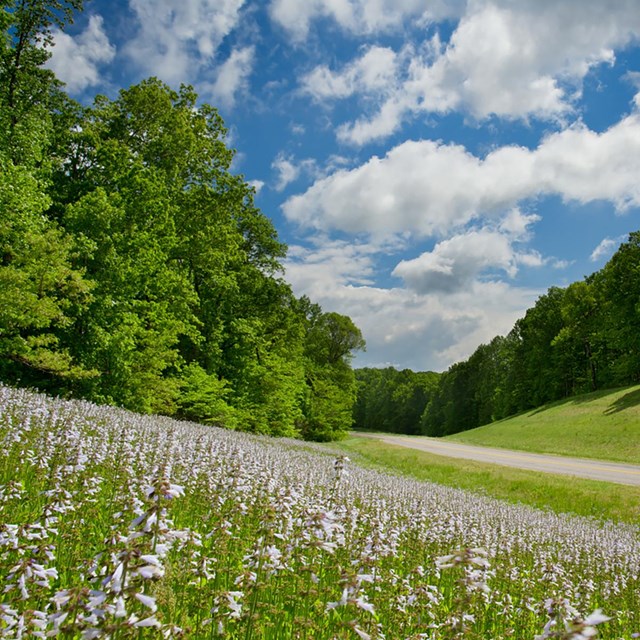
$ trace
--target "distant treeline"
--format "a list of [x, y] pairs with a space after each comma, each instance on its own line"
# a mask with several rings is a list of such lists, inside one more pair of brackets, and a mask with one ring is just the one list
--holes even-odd
[[326, 312], [306, 298], [297, 299], [281, 276], [285, 250], [270, 220], [253, 205], [253, 188], [229, 170], [235, 153], [225, 145], [225, 127], [215, 108], [200, 102], [190, 86], [174, 91], [154, 78], [122, 91], [115, 100], [99, 95], [89, 108], [72, 101], [46, 66], [54, 30], [65, 27], [82, 7], [82, 0], [5, 1], [0, 9], [0, 381], [33, 387], [52, 393], [274, 435], [329, 440], [351, 428], [356, 379], [350, 365], [351, 352], [365, 347], [361, 334], [348, 317]]
[[[360, 383], [354, 421], [358, 428], [442, 436], [470, 429], [553, 401], [594, 390], [640, 383], [640, 232], [633, 232], [603, 269], [565, 288], [551, 287], [516, 324], [506, 337], [500, 336], [481, 346], [465, 361], [455, 364], [437, 378], [437, 384], [423, 394], [415, 383], [409, 395], [406, 381], [418, 379], [411, 376], [430, 375], [384, 370], [376, 374], [368, 370], [356, 372]], [[413, 393], [414, 401], [401, 401]], [[424, 402], [423, 411], [419, 414], [420, 399]]]
[[421, 419], [426, 407], [437, 388], [440, 374], [431, 372], [414, 372], [408, 369], [399, 371], [391, 367], [383, 369], [365, 368], [355, 370], [358, 386], [357, 402], [354, 407], [354, 428], [360, 430], [413, 434], [421, 434]]

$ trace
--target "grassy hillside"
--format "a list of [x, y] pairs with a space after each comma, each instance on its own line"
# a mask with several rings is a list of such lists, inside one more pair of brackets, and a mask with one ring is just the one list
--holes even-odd
[[66, 402], [0, 386], [0, 638], [130, 639], [321, 640], [367, 640], [431, 638], [442, 640], [492, 638], [597, 638], [608, 640], [632, 637], [640, 628], [638, 607], [640, 546], [638, 526], [606, 523], [512, 505], [481, 495], [365, 469], [319, 445], [271, 439], [78, 402]]
[[600, 391], [553, 403], [520, 415], [448, 437], [450, 440], [472, 444], [520, 450], [635, 463], [640, 462], [640, 385], [614, 390]]

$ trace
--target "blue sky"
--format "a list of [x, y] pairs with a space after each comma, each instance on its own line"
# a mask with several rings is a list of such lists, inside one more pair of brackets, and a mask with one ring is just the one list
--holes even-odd
[[442, 371], [500, 333], [504, 334], [549, 286], [564, 286], [602, 267], [629, 232], [640, 229], [640, 5], [637, 0], [188, 0], [90, 0], [72, 27], [56, 36], [51, 65], [73, 96], [88, 104], [98, 92], [115, 97], [119, 89], [154, 75], [176, 88], [183, 82], [193, 84], [202, 99], [218, 108], [229, 130], [229, 144], [238, 151], [233, 168], [256, 187], [256, 204], [270, 217], [289, 248], [285, 274], [297, 295], [306, 294], [326, 310], [349, 314], [364, 333], [368, 349], [353, 364]]

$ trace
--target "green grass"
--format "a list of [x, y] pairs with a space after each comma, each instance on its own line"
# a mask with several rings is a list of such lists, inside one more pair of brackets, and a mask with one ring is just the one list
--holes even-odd
[[640, 463], [640, 385], [621, 389], [601, 391], [550, 404], [505, 420], [447, 437], [449, 440], [471, 444], [543, 453], [634, 463]]
[[336, 445], [354, 459], [357, 463], [422, 480], [473, 491], [514, 503], [520, 503], [561, 513], [569, 513], [601, 519], [638, 524], [640, 520], [640, 487], [634, 487], [525, 470], [435, 455], [425, 452], [387, 444], [373, 439], [355, 436], [341, 442]]

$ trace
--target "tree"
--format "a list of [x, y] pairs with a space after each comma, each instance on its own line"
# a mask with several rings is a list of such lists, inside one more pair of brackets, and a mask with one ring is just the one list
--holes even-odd
[[320, 307], [304, 297], [300, 302], [300, 307], [306, 320], [306, 335], [304, 351], [307, 389], [303, 403], [303, 416], [300, 422], [301, 431], [305, 438], [315, 440], [332, 440], [338, 438], [351, 428], [357, 387], [355, 376], [350, 364], [353, 350], [365, 349], [365, 342], [360, 331], [348, 317], [333, 312], [323, 313]]
[[54, 105], [58, 108], [63, 101], [60, 85], [52, 74], [41, 66], [48, 58], [53, 26], [62, 27], [71, 19], [71, 8], [80, 8], [81, 2], [41, 2], [23, 0], [0, 3], [0, 346], [0, 374], [3, 380], [35, 385], [57, 391], [61, 381], [89, 377], [94, 373], [79, 366], [63, 343], [62, 336], [90, 301], [92, 285], [73, 264], [76, 243], [50, 216], [52, 200], [48, 192], [55, 125]]
[[9, 159], [16, 163], [32, 165], [46, 162], [46, 146], [51, 142], [51, 130], [55, 110], [66, 98], [61, 90], [61, 85], [52, 72], [43, 66], [50, 56], [50, 49], [53, 44], [53, 28], [62, 29], [73, 21], [74, 12], [82, 9], [84, 0], [4, 0], [0, 5], [0, 26], [3, 30], [3, 36], [0, 40], [0, 128], [1, 144], [7, 151]]
[[297, 300], [281, 276], [286, 247], [278, 239], [273, 223], [254, 206], [252, 188], [230, 169], [234, 153], [226, 144], [224, 123], [214, 107], [200, 102], [190, 86], [175, 91], [153, 77], [120, 92], [114, 101], [100, 95], [86, 109], [68, 99], [54, 75], [44, 68], [55, 30], [68, 24], [83, 0], [15, 0], [0, 3], [0, 164], [0, 377], [145, 412], [157, 412], [281, 436], [337, 437], [349, 424], [354, 384], [349, 354], [365, 344], [351, 320], [338, 314], [305, 313], [314, 306]]
[[613, 384], [628, 384], [640, 381], [640, 231], [630, 233], [627, 243], [623, 243], [602, 270], [596, 276], [595, 286], [603, 299], [599, 333], [605, 337], [609, 352], [607, 360], [611, 359], [610, 367]]
[[4, 381], [38, 384], [55, 390], [55, 379], [85, 377], [91, 373], [76, 364], [68, 351], [60, 344], [59, 333], [71, 324], [75, 315], [85, 308], [91, 298], [91, 285], [72, 264], [73, 240], [43, 215], [50, 203], [40, 184], [28, 170], [0, 157], [0, 283], [0, 375]]

